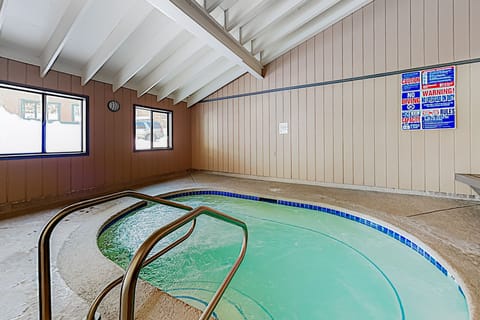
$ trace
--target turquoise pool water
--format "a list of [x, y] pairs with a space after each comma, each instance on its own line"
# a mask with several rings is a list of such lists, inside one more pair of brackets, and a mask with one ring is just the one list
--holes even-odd
[[[453, 280], [446, 276], [421, 256], [398, 241], [366, 226], [343, 218], [315, 211], [262, 202], [211, 195], [178, 197], [173, 200], [195, 207], [205, 204], [245, 221], [249, 229], [249, 243], [245, 259], [213, 315], [221, 320], [266, 319], [284, 320], [304, 319], [423, 319], [468, 320], [469, 316], [466, 301]], [[238, 255], [242, 236], [241, 230], [208, 217], [201, 216], [194, 234], [182, 244], [143, 270], [141, 277], [170, 294], [192, 305], [202, 309], [210, 299]], [[172, 207], [152, 205], [125, 217], [115, 223], [101, 234], [98, 241], [101, 251], [114, 262], [125, 268], [141, 242], [156, 229], [186, 212]], [[153, 252], [173, 241], [186, 231], [187, 226], [162, 241]]]

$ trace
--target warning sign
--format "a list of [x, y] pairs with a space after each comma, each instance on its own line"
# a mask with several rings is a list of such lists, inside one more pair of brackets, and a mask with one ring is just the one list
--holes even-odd
[[402, 96], [401, 107], [402, 105], [402, 130], [421, 130], [455, 128], [455, 66], [449, 66], [427, 70], [411, 72], [402, 74], [401, 92]]

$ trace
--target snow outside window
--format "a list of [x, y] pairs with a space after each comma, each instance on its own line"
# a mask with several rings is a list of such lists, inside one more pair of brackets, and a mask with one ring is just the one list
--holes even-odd
[[162, 110], [139, 106], [135, 106], [135, 151], [145, 150], [168, 149], [172, 149], [172, 112], [167, 110]]
[[78, 154], [86, 153], [86, 98], [61, 94], [23, 87], [14, 86], [9, 84], [0, 83], [0, 158]]

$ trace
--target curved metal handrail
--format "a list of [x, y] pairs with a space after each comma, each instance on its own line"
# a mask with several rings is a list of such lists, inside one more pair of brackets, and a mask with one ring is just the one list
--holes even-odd
[[40, 320], [49, 320], [52, 318], [51, 295], [50, 245], [50, 241], [51, 235], [54, 229], [62, 219], [75, 211], [83, 209], [88, 207], [124, 197], [130, 197], [150, 201], [175, 207], [187, 210], [193, 210], [188, 206], [163, 199], [132, 191], [123, 191], [100, 197], [79, 202], [64, 208], [57, 213], [44, 227], [40, 235], [38, 249], [38, 267], [39, 289], [39, 312]]
[[244, 222], [211, 208], [205, 206], [201, 206], [166, 225], [153, 233], [147, 238], [137, 250], [128, 267], [122, 282], [120, 302], [120, 320], [134, 320], [135, 291], [136, 285], [143, 262], [155, 245], [163, 238], [194, 219], [200, 215], [204, 214], [209, 216], [240, 227], [243, 229], [243, 241], [239, 255], [229, 272], [200, 316], [199, 320], [208, 320], [219, 301], [242, 261], [246, 252], [248, 237], [248, 232], [246, 224]]
[[[97, 296], [92, 303], [90, 307], [87, 315], [86, 320], [94, 320], [96, 311], [98, 307], [107, 294], [115, 287], [122, 282], [123, 276], [122, 275], [107, 285]], [[149, 258], [142, 264], [142, 268], [148, 265], [164, 254], [166, 253], [184, 241], [192, 234], [195, 228], [196, 224], [196, 220], [194, 218], [192, 225], [186, 233], [181, 237]]]

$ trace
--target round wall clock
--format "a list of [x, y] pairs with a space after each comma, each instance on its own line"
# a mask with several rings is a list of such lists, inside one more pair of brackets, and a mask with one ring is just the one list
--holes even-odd
[[108, 109], [109, 110], [113, 112], [115, 112], [119, 111], [120, 107], [120, 103], [118, 101], [114, 100], [110, 100], [107, 105]]

